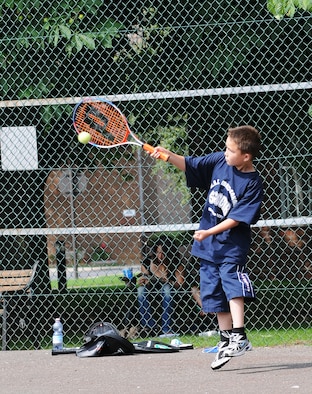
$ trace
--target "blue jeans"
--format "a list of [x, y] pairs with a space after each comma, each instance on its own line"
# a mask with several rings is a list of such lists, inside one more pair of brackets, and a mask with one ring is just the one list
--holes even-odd
[[[147, 327], [152, 329], [156, 327], [156, 322], [152, 316], [150, 302], [149, 297], [153, 291], [159, 291], [154, 287], [148, 288], [145, 286], [138, 286], [138, 298], [140, 319], [140, 323], [142, 327]], [[162, 307], [163, 311], [162, 316], [162, 330], [164, 334], [170, 331], [171, 317], [173, 309], [172, 304], [172, 288], [169, 283], [161, 284], [161, 288], [160, 290], [162, 298]]]

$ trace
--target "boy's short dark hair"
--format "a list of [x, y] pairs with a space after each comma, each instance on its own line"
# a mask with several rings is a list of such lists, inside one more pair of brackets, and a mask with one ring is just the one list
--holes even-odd
[[259, 133], [257, 129], [249, 125], [245, 125], [236, 127], [232, 128], [229, 128], [228, 133], [228, 137], [234, 140], [241, 152], [251, 154], [253, 159], [259, 155], [261, 148], [261, 138]]

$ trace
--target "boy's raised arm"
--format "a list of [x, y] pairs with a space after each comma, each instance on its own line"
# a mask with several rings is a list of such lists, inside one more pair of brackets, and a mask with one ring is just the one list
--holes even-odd
[[154, 152], [150, 154], [151, 156], [157, 159], [159, 158], [159, 153], [161, 152], [167, 154], [169, 157], [167, 161], [182, 171], [185, 172], [186, 167], [185, 164], [185, 157], [180, 155], [178, 155], [162, 147], [159, 146], [155, 148]]

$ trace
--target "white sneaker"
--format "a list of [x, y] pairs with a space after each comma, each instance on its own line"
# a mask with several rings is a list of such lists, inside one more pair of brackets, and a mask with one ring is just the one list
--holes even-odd
[[211, 368], [214, 370], [220, 369], [223, 366], [229, 361], [230, 361], [231, 357], [224, 354], [224, 350], [228, 348], [228, 343], [223, 341], [222, 341], [218, 343], [218, 351], [214, 360], [211, 364]]
[[248, 345], [246, 347], [246, 351], [251, 351], [253, 348], [251, 343], [248, 339]]
[[243, 337], [242, 335], [236, 333], [232, 333], [230, 338], [230, 342], [228, 346], [223, 350], [225, 356], [228, 357], [234, 357], [243, 355], [246, 351], [252, 350], [252, 346], [248, 339]]

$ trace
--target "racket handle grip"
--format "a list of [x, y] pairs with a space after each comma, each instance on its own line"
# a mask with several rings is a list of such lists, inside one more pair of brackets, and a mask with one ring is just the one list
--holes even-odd
[[[153, 153], [155, 149], [154, 147], [148, 144], [143, 144], [143, 149], [148, 152], [151, 153]], [[169, 158], [169, 155], [165, 153], [161, 152], [158, 153], [160, 154], [159, 158], [164, 161], [167, 162]]]

